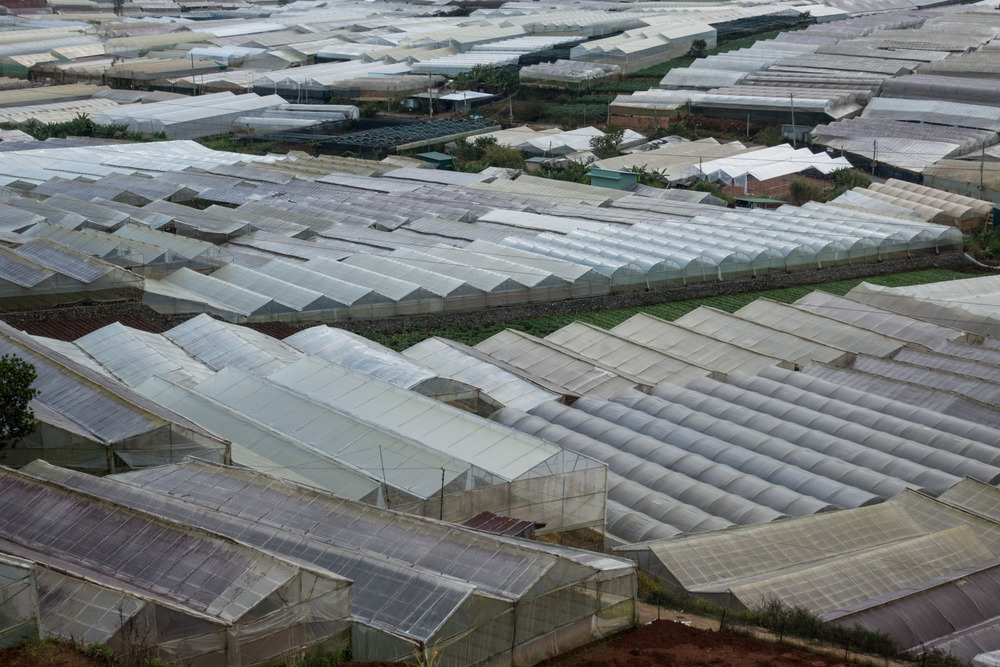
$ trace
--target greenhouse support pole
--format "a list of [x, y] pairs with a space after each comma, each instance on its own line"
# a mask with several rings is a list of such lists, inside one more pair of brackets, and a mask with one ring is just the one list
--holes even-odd
[[982, 196], [984, 185], [984, 171], [985, 149], [985, 139], [981, 145], [980, 175], [979, 197], [982, 198]]
[[797, 148], [796, 131], [795, 115], [794, 106], [794, 95], [790, 93], [789, 95], [790, 99], [791, 115], [792, 128], [793, 140], [793, 148]]
[[445, 470], [442, 466], [441, 471], [441, 485], [439, 507], [439, 520], [443, 520], [443, 500], [444, 496], [445, 474]]

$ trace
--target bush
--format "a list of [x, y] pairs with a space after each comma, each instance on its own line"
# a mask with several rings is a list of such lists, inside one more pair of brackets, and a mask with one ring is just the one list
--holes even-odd
[[781, 134], [780, 130], [777, 126], [769, 125], [758, 132], [753, 138], [755, 142], [767, 146], [774, 146], [785, 142]]
[[820, 186], [814, 183], [801, 179], [793, 179], [789, 186], [789, 203], [796, 206], [800, 206], [810, 201], [827, 201], [829, 193]]
[[703, 39], [695, 39], [692, 43], [687, 55], [694, 58], [700, 58], [704, 57], [707, 50], [707, 42]]
[[495, 145], [490, 145], [483, 152], [483, 159], [489, 166], [507, 168], [524, 169], [525, 165], [525, 161], [521, 152], [515, 149], [503, 146]]
[[539, 172], [539, 176], [551, 179], [578, 183], [590, 185], [590, 176], [585, 165], [575, 162], [569, 164], [566, 168], [555, 170], [550, 170], [544, 169]]

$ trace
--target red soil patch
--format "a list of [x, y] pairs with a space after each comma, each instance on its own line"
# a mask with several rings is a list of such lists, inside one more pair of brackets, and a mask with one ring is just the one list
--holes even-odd
[[847, 667], [845, 663], [830, 657], [801, 650], [785, 645], [775, 644], [728, 633], [699, 629], [676, 622], [663, 620], [656, 621], [597, 646], [544, 662], [541, 667], [665, 667]]
[[16, 646], [0, 650], [0, 664], [4, 667], [101, 667], [107, 663], [91, 659], [83, 655], [77, 650], [67, 645], [47, 643], [43, 645], [31, 644]]

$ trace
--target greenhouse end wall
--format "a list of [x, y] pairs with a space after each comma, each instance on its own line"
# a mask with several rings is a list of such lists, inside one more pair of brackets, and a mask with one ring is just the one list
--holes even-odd
[[477, 515], [485, 508], [496, 513], [546, 524], [537, 534], [553, 533], [583, 528], [593, 528], [603, 532], [607, 478], [607, 469], [602, 465], [560, 474], [517, 480], [444, 496], [443, 507], [439, 496], [391, 508], [397, 510], [456, 523], [460, 523]]

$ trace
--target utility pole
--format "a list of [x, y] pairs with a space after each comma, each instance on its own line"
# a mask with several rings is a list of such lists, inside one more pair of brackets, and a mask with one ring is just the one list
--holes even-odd
[[192, 52], [190, 55], [191, 68], [192, 84], [192, 95], [197, 95], [197, 86], [195, 77], [194, 62], [194, 57]]
[[428, 73], [428, 89], [429, 111], [429, 117], [433, 119], [433, 103], [432, 82], [432, 78], [430, 73]]
[[873, 139], [873, 153], [871, 173], [874, 177], [875, 173], [877, 164], [877, 139]]
[[509, 122], [512, 127], [514, 123], [513, 116], [512, 101], [514, 95], [511, 95], [508, 100], [509, 102]]
[[790, 93], [789, 95], [790, 99], [791, 113], [792, 128], [793, 140], [793, 148], [797, 148], [797, 144], [796, 135], [797, 135], [795, 119], [794, 100], [794, 95]]

